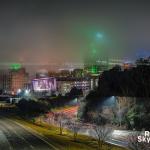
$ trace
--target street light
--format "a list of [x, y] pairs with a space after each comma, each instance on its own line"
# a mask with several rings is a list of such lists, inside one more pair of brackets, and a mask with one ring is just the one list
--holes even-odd
[[17, 94], [21, 93], [21, 89], [18, 89], [17, 92]]
[[30, 91], [26, 89], [24, 94], [25, 96], [29, 96], [29, 93]]

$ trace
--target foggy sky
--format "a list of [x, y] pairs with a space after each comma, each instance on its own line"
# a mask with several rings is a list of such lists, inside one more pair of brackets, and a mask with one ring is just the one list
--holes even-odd
[[[32, 63], [67, 62], [65, 61], [82, 62], [87, 55], [91, 55], [92, 43], [96, 49], [96, 55], [102, 58], [117, 58], [121, 59], [128, 58], [135, 58], [143, 53], [150, 52], [150, 2], [141, 0], [131, 1], [121, 0], [123, 1], [107, 0], [103, 1], [99, 0], [52, 0], [17, 0], [19, 1], [11, 0], [0, 1], [0, 62], [25, 62]], [[101, 33], [104, 37], [101, 39], [96, 39], [96, 33]]]

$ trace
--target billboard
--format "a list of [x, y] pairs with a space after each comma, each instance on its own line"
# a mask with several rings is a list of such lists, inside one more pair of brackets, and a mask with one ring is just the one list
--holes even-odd
[[50, 78], [44, 78], [34, 79], [32, 80], [33, 90], [36, 91], [56, 91], [56, 79], [52, 77]]

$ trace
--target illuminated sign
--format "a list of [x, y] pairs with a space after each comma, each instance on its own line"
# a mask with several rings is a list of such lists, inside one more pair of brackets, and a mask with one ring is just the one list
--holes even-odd
[[56, 79], [54, 78], [38, 78], [40, 79], [36, 79], [32, 80], [33, 90], [36, 91], [56, 91]]

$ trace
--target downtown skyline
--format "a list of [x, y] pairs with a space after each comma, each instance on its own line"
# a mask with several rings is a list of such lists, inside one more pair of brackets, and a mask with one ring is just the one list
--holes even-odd
[[36, 64], [48, 64], [52, 62], [57, 63], [76, 62], [74, 63], [83, 62], [85, 58], [90, 56], [94, 53], [101, 59], [105, 59], [109, 58], [116, 59], [137, 59], [137, 57], [142, 57], [150, 54], [150, 43], [149, 45], [150, 33], [149, 28], [150, 22], [149, 17], [150, 11], [149, 9], [150, 3], [146, 1], [123, 1], [125, 2], [113, 1], [87, 1], [79, 0], [70, 2], [66, 0], [61, 1], [35, 0], [27, 1], [24, 0], [20, 1], [5, 1], [1, 2], [0, 17], [1, 21], [0, 28], [0, 57], [1, 63], [20, 63], [26, 64], [33, 63], [33, 67]]

